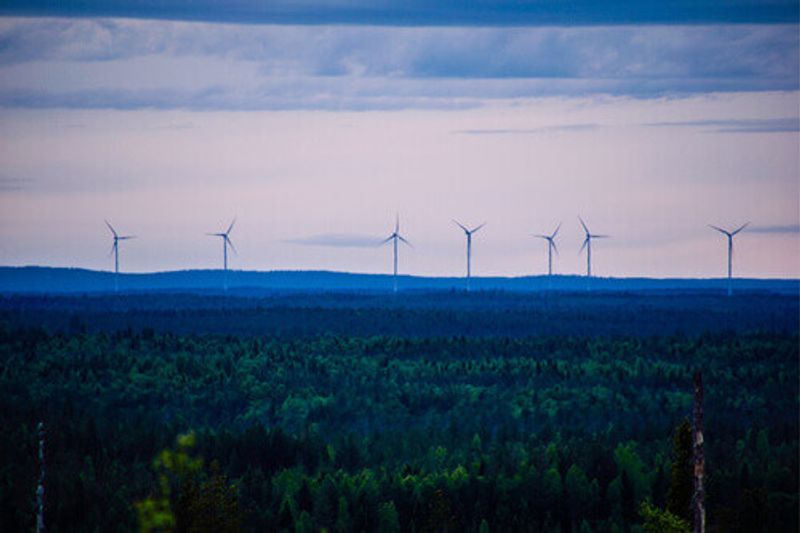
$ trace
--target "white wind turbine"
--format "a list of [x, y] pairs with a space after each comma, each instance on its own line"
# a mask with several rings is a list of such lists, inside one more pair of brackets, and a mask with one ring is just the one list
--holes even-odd
[[586, 249], [587, 251], [587, 290], [589, 287], [589, 281], [592, 275], [591, 266], [591, 249], [592, 239], [605, 238], [609, 238], [609, 235], [592, 234], [585, 223], [579, 215], [579, 220], [585, 232], [585, 238], [581, 247], [579, 253]]
[[458, 221], [454, 220], [452, 221], [464, 231], [467, 241], [467, 251], [466, 249], [467, 257], [466, 284], [466, 290], [470, 292], [471, 270], [471, 257], [472, 235], [478, 231], [486, 225], [486, 221], [473, 229], [469, 229]]
[[398, 240], [409, 246], [412, 246], [410, 242], [400, 235], [399, 214], [396, 217], [396, 222], [394, 232], [380, 243], [380, 246], [390, 241], [393, 241], [393, 291], [397, 293], [398, 287]]
[[228, 246], [230, 246], [234, 252], [237, 252], [236, 248], [229, 236], [233, 228], [237, 218], [234, 218], [225, 232], [215, 233], [207, 233], [208, 236], [213, 236], [222, 238], [223, 246], [223, 266], [224, 270], [223, 277], [223, 282], [224, 290], [227, 290], [228, 257]]
[[543, 239], [547, 241], [548, 251], [548, 276], [551, 277], [553, 273], [552, 268], [552, 253], [555, 251], [557, 254], [559, 252], [555, 243], [555, 238], [559, 231], [561, 226], [560, 222], [553, 233], [549, 235], [541, 234], [532, 234], [532, 236], [537, 237]]
[[137, 236], [119, 236], [116, 231], [106, 219], [105, 223], [113, 235], [113, 242], [111, 250], [109, 254], [113, 253], [115, 258], [115, 292], [118, 292], [119, 288], [119, 242], [125, 240], [133, 239]]
[[733, 245], [733, 237], [744, 229], [749, 225], [749, 221], [733, 231], [728, 231], [719, 227], [710, 224], [709, 227], [723, 234], [727, 237], [728, 249], [727, 247], [728, 255], [727, 269], [728, 279], [727, 292], [728, 296], [732, 296], [732, 267]]

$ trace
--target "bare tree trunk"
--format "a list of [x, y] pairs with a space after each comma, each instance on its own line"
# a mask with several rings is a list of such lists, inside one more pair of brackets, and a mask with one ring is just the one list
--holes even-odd
[[704, 502], [705, 497], [704, 484], [705, 467], [704, 454], [703, 409], [703, 388], [701, 372], [697, 371], [694, 376], [694, 416], [693, 439], [694, 481], [694, 492], [692, 504], [693, 510], [693, 529], [694, 533], [704, 533], [706, 522]]
[[36, 494], [37, 498], [37, 514], [36, 529], [37, 533], [45, 533], [44, 513], [45, 489], [44, 485], [45, 479], [45, 458], [44, 454], [45, 438], [45, 430], [43, 422], [39, 422], [38, 426], [37, 426], [39, 438], [39, 456], [40, 470], [39, 481]]

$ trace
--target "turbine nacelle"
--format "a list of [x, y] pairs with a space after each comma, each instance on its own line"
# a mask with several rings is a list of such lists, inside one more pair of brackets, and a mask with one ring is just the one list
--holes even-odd
[[475, 233], [481, 229], [486, 225], [486, 222], [483, 223], [474, 228], [470, 229], [464, 225], [454, 219], [452, 221], [463, 230], [468, 237]]
[[552, 248], [558, 255], [558, 250], [555, 242], [555, 238], [559, 231], [562, 224], [560, 222], [554, 231], [550, 235], [544, 234], [530, 234], [534, 237], [540, 238], [548, 242], [548, 247]]
[[394, 231], [387, 238], [383, 240], [378, 244], [379, 246], [396, 239], [400, 241], [409, 246], [413, 247], [409, 241], [405, 239], [401, 234], [400, 236], [400, 231], [399, 214], [396, 217], [396, 222]]
[[230, 246], [237, 255], [238, 251], [229, 236], [236, 222], [236, 218], [234, 218], [225, 232], [211, 233], [205, 234], [208, 236], [213, 236], [222, 238], [225, 244]]
[[707, 225], [711, 228], [725, 235], [729, 238], [731, 238], [746, 228], [750, 223], [749, 221], [738, 228], [732, 231], [728, 231], [724, 229], [717, 226], [711, 225]]
[[590, 245], [592, 239], [597, 239], [610, 238], [610, 235], [600, 234], [592, 234], [583, 219], [579, 216], [579, 220], [584, 230], [585, 234], [585, 238], [579, 251], [579, 253], [583, 251], [586, 247]]
[[118, 241], [134, 239], [138, 237], [134, 235], [124, 236], [120, 236], [109, 222], [105, 219], [105, 223], [111, 232], [112, 234], [115, 245]]

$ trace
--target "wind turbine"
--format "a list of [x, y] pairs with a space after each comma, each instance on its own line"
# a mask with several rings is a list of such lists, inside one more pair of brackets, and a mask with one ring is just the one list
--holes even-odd
[[733, 244], [733, 237], [749, 225], [749, 221], [733, 231], [728, 231], [713, 225], [709, 225], [709, 227], [723, 234], [727, 237], [728, 245], [728, 281], [727, 292], [728, 296], [732, 296], [732, 266]]
[[398, 289], [398, 240], [409, 246], [412, 246], [410, 242], [400, 235], [399, 214], [396, 217], [396, 222], [394, 232], [379, 244], [382, 245], [390, 241], [393, 241], [393, 291], [396, 293]]
[[588, 288], [588, 282], [592, 275], [591, 270], [591, 245], [592, 239], [601, 238], [608, 238], [608, 235], [592, 234], [585, 223], [579, 215], [579, 220], [585, 232], [585, 238], [581, 247], [579, 253], [586, 249], [587, 251], [587, 290]]
[[535, 237], [541, 238], [547, 241], [548, 245], [548, 276], [552, 276], [552, 253], [554, 250], [557, 254], [559, 252], [555, 243], [555, 238], [561, 226], [560, 222], [553, 233], [549, 235], [541, 234], [531, 234]]
[[208, 236], [214, 236], [222, 238], [223, 246], [223, 255], [224, 277], [223, 282], [224, 290], [227, 290], [228, 255], [227, 248], [229, 244], [235, 253], [236, 249], [229, 236], [233, 228], [237, 218], [234, 218], [225, 232], [217, 233], [207, 233]]
[[127, 240], [136, 238], [136, 236], [120, 236], [106, 219], [105, 223], [113, 235], [113, 242], [111, 250], [109, 254], [113, 253], [115, 257], [115, 292], [117, 292], [119, 288], [119, 241]]
[[473, 229], [469, 229], [458, 221], [454, 220], [452, 221], [463, 230], [467, 239], [467, 260], [466, 283], [466, 290], [470, 292], [471, 266], [471, 257], [472, 235], [486, 225], [486, 221]]

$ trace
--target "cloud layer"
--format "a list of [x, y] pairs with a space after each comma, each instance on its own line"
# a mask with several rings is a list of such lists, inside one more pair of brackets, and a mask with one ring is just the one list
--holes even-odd
[[756, 226], [751, 226], [746, 229], [747, 232], [754, 233], [784, 234], [800, 234], [800, 224], [788, 224], [786, 225]]
[[796, 132], [800, 131], [800, 117], [784, 117], [786, 118], [764, 119], [746, 119], [675, 121], [662, 122], [646, 124], [647, 126], [660, 127], [684, 127], [701, 128], [709, 132], [726, 133], [773, 133]]
[[487, 101], [549, 96], [622, 95], [641, 97], [739, 91], [795, 91], [800, 85], [800, 38], [794, 25], [728, 26], [659, 26], [474, 28], [399, 28], [344, 26], [246, 26], [153, 21], [66, 19], [7, 19], [0, 22], [0, 106], [26, 108], [177, 109], [208, 110], [330, 109], [461, 109], [485, 105]]
[[529, 25], [556, 24], [560, 25], [714, 23], [784, 23], [797, 21], [799, 11], [797, 2], [790, 0], [741, 0], [734, 2], [719, 0], [620, 0], [601, 2], [593, 0], [527, 0], [511, 2], [500, 0], [484, 0], [480, 2], [461, 2], [453, 0], [305, 0], [300, 2], [289, 0], [239, 0], [232, 2], [221, 0], [196, 0], [189, 2], [178, 0], [64, 0], [57, 2], [49, 0], [5, 0], [0, 6], [0, 13], [13, 14], [84, 17], [119, 17], [247, 23], [343, 24], [424, 26], [461, 25]]

